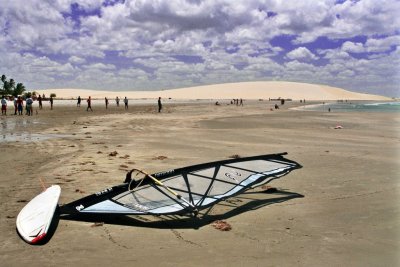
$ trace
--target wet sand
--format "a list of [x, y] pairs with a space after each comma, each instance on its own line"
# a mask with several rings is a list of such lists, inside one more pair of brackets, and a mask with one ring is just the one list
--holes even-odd
[[[111, 105], [107, 111], [104, 106], [94, 106], [94, 112], [87, 112], [83, 104], [81, 108], [56, 106], [52, 111], [46, 106], [33, 116], [13, 116], [1, 117], [1, 210], [0, 229], [3, 234], [0, 257], [1, 266], [118, 266], [124, 264], [139, 266], [395, 266], [399, 264], [399, 179], [400, 117], [392, 113], [357, 113], [313, 112], [287, 109], [300, 104], [288, 102], [278, 110], [269, 111], [273, 104], [267, 101], [246, 101], [242, 108], [223, 103], [220, 107], [206, 101], [191, 104], [165, 104], [162, 114], [156, 113], [156, 105], [142, 105], [130, 106], [128, 111]], [[304, 167], [272, 182], [278, 191], [267, 195], [258, 189], [218, 204], [208, 215], [197, 221], [170, 217], [93, 217], [80, 221], [61, 219], [53, 238], [45, 246], [30, 246], [19, 238], [15, 230], [15, 220], [19, 211], [27, 202], [41, 191], [40, 177], [48, 184], [59, 184], [62, 188], [60, 203], [67, 203], [123, 181], [127, 170], [134, 167], [153, 172], [199, 163], [225, 159], [233, 155], [247, 156], [288, 151], [287, 158], [297, 161]], [[213, 220], [224, 220], [233, 227], [230, 231], [217, 231], [211, 224]], [[332, 128], [340, 124], [344, 129], [336, 130]], [[109, 155], [116, 150], [116, 156]]]

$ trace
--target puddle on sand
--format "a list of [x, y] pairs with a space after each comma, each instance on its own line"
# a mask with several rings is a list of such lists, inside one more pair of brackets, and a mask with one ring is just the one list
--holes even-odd
[[0, 117], [0, 143], [5, 142], [34, 142], [57, 138], [69, 137], [69, 135], [55, 134], [50, 134], [30, 133], [29, 130], [35, 131], [37, 125], [43, 124], [43, 122], [40, 122], [39, 119], [31, 117], [8, 116], [6, 117]]
[[5, 131], [17, 131], [21, 129], [24, 129], [36, 126], [36, 125], [43, 124], [36, 119], [28, 119], [16, 117], [12, 117], [6, 118], [2, 117], [0, 123], [2, 132]]
[[12, 133], [2, 134], [0, 139], [0, 143], [3, 142], [35, 142], [42, 141], [50, 139], [61, 138], [70, 137], [72, 137], [68, 135], [56, 134], [42, 134], [23, 132], [21, 133], [14, 134]]

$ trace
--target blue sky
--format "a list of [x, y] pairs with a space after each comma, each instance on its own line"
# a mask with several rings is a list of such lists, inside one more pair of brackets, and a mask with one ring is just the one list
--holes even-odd
[[281, 80], [332, 85], [354, 91], [400, 97], [400, 1], [392, 0], [318, 0], [260, 0], [256, 1], [250, 0], [156, 0], [88, 0], [84, 1], [62, 0], [0, 0], [0, 73], [24, 83], [29, 90], [56, 88], [77, 88], [111, 90], [157, 90], [220, 83], [233, 82]]

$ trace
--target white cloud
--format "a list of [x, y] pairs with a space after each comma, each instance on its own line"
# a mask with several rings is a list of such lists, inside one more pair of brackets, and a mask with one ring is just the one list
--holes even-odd
[[76, 56], [71, 56], [68, 61], [73, 64], [82, 64], [86, 62], [87, 61], [83, 58]]
[[400, 36], [390, 36], [390, 37], [379, 39], [368, 39], [365, 45], [368, 52], [384, 52], [389, 50], [393, 47], [399, 46], [400, 44]]
[[286, 55], [289, 59], [306, 60], [314, 60], [318, 59], [318, 57], [314, 55], [311, 51], [304, 47], [299, 47], [291, 51]]
[[91, 70], [115, 70], [116, 68], [116, 66], [112, 64], [95, 63], [92, 64], [83, 66], [83, 68]]
[[348, 41], [346, 41], [346, 42], [342, 44], [342, 51], [354, 53], [360, 53], [365, 52], [365, 49], [362, 43], [356, 43]]

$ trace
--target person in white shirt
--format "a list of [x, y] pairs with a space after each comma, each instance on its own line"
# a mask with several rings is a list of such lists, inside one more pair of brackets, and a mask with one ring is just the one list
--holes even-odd
[[30, 97], [29, 96], [26, 100], [26, 112], [28, 116], [32, 116], [33, 114], [33, 109], [32, 105], [33, 103], [33, 99]]
[[1, 107], [2, 115], [8, 115], [6, 114], [7, 112], [7, 101], [4, 96], [2, 96], [1, 103]]

